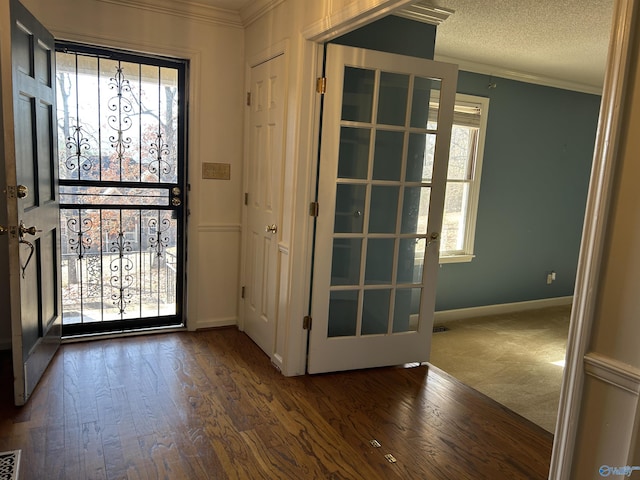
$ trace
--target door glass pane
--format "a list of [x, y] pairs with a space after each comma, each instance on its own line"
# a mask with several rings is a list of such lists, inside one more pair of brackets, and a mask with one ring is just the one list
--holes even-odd
[[362, 323], [361, 331], [362, 335], [383, 334], [387, 333], [388, 329], [389, 308], [391, 289], [384, 289], [382, 290], [368, 290], [364, 292]]
[[427, 229], [430, 195], [431, 187], [406, 187], [404, 191], [404, 197], [401, 233], [426, 234]]
[[437, 119], [441, 81], [436, 79], [416, 77], [414, 83], [410, 126], [420, 128], [437, 129]]
[[375, 149], [373, 171], [373, 180], [380, 180], [399, 181], [402, 164], [402, 158], [404, 139], [404, 132], [378, 130], [376, 134]]
[[393, 333], [398, 333], [412, 331], [417, 331], [418, 325], [420, 308], [421, 288], [411, 288], [409, 289], [400, 289], [396, 290], [393, 324]]
[[407, 158], [406, 181], [411, 182], [430, 182], [432, 177], [436, 136], [435, 134], [410, 134], [408, 147]]
[[369, 150], [371, 130], [347, 127], [341, 127], [338, 169], [338, 178], [366, 179], [368, 171]]
[[360, 281], [360, 269], [361, 259], [362, 239], [334, 239], [333, 244], [332, 269], [331, 278], [331, 285], [358, 285]]
[[395, 240], [392, 238], [386, 238], [384, 239], [369, 239], [367, 245], [366, 265], [365, 274], [365, 284], [390, 284], [392, 277], [394, 253], [394, 248]]
[[369, 233], [395, 233], [396, 229], [396, 224], [399, 192], [400, 188], [397, 186], [379, 186], [373, 185], [371, 192], [371, 203], [369, 223]]
[[356, 333], [358, 308], [358, 296], [359, 292], [356, 290], [348, 291], [334, 291], [330, 292], [328, 323], [328, 337], [349, 336], [354, 336]]
[[406, 283], [420, 283], [422, 280], [422, 274], [424, 262], [424, 258], [426, 239], [406, 238], [400, 240], [399, 249], [399, 256], [397, 274], [397, 283], [401, 284]]
[[361, 233], [363, 230], [363, 218], [365, 202], [366, 185], [342, 184], [338, 184], [336, 194], [336, 205], [334, 231], [337, 233]]
[[144, 205], [165, 206], [169, 205], [169, 189], [165, 188], [144, 188], [122, 187], [111, 186], [107, 188], [98, 186], [68, 185], [63, 185], [59, 187], [60, 197], [60, 203], [74, 205], [95, 205], [99, 204], [122, 205]]
[[351, 67], [345, 67], [344, 74], [342, 117], [343, 120], [364, 122], [371, 122], [373, 97], [375, 78], [375, 71]]
[[379, 94], [377, 123], [389, 125], [405, 125], [409, 82], [409, 75], [382, 72], [380, 76], [380, 83]]

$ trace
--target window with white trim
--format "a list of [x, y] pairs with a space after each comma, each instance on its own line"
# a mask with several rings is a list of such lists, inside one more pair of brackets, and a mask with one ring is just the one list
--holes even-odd
[[489, 102], [488, 98], [461, 94], [457, 94], [454, 114], [446, 190], [443, 222], [440, 245], [440, 263], [467, 262], [474, 258], [474, 243], [485, 135]]

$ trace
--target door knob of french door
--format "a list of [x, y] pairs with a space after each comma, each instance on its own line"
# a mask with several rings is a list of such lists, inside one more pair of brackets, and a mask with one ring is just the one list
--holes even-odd
[[268, 225], [265, 227], [265, 231], [273, 234], [277, 233], [278, 228], [276, 224], [271, 224], [273, 225]]

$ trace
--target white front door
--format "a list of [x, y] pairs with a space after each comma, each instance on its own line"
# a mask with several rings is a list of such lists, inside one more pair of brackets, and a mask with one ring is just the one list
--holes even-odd
[[251, 68], [251, 82], [249, 124], [249, 139], [246, 172], [247, 191], [246, 206], [247, 210], [246, 229], [244, 233], [244, 269], [245, 275], [244, 298], [244, 331], [270, 356], [274, 353], [279, 289], [278, 290], [279, 243], [282, 220], [281, 216], [283, 161], [283, 125], [285, 116], [284, 79], [284, 54]]
[[457, 66], [416, 58], [329, 44], [326, 59], [326, 93], [324, 97], [318, 194], [319, 210], [316, 229], [311, 314], [313, 322], [310, 334], [308, 371], [312, 373], [384, 366], [426, 361], [429, 357], [435, 301], [435, 279], [439, 262], [438, 255], [457, 74]]
[[2, 230], [9, 239], [0, 255], [6, 256], [9, 269], [1, 275], [8, 275], [11, 317], [14, 382], [14, 396], [16, 405], [23, 405], [27, 401], [54, 355], [61, 341], [61, 306], [59, 249], [60, 245], [56, 130], [55, 61], [54, 38], [17, 0], [0, 2], [0, 83], [2, 87], [0, 99], [1, 115], [0, 164], [6, 184], [0, 186], [5, 195], [7, 224]]

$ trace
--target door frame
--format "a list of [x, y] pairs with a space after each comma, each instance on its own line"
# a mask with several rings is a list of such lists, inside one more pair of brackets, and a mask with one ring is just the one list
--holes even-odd
[[[176, 71], [179, 100], [177, 108], [177, 128], [179, 141], [177, 151], [177, 182], [173, 187], [178, 187], [181, 191], [177, 197], [183, 201], [177, 206], [169, 205], [170, 209], [158, 211], [176, 214], [176, 235], [177, 241], [175, 301], [176, 305], [176, 315], [164, 315], [140, 317], [114, 320], [105, 320], [93, 323], [64, 324], [64, 308], [62, 308], [63, 319], [62, 324], [63, 337], [68, 341], [78, 337], [85, 338], [95, 335], [101, 338], [126, 334], [141, 334], [150, 329], [161, 329], [165, 331], [180, 331], [185, 329], [186, 277], [187, 214], [189, 203], [189, 196], [187, 176], [188, 168], [187, 154], [188, 150], [187, 106], [183, 101], [188, 100], [189, 60], [170, 56], [163, 58], [158, 55], [142, 53], [128, 49], [98, 46], [94, 44], [73, 42], [55, 39], [55, 55], [61, 52], [74, 54], [83, 57], [108, 57], [119, 62], [130, 62], [140, 65], [149, 65], [159, 68], [168, 67]], [[65, 186], [73, 187], [87, 180], [78, 178], [64, 178], [59, 181], [59, 189]], [[91, 210], [92, 203], [78, 209], [76, 205], [61, 204], [60, 212], [68, 210]], [[108, 188], [104, 185], [140, 184], [144, 188], [150, 188], [142, 182], [109, 182], [101, 180], [102, 188]], [[121, 205], [108, 210], [129, 210], [128, 205]], [[172, 186], [167, 183], [165, 188], [170, 196], [176, 196], [171, 192]], [[61, 213], [60, 228], [64, 229]], [[142, 210], [142, 205], [132, 207]], [[104, 278], [100, 284], [104, 288]], [[104, 315], [104, 297], [102, 311]], [[60, 264], [64, 263], [60, 257]]]
[[[193, 214], [197, 218], [199, 203], [187, 200], [197, 197], [200, 189], [200, 177], [191, 175], [193, 170], [191, 163], [193, 158], [199, 158], [200, 151], [198, 138], [205, 131], [198, 122], [198, 101], [201, 86], [199, 70], [202, 63], [200, 51], [178, 48], [169, 48], [163, 45], [124, 41], [115, 37], [101, 37], [60, 31], [54, 27], [49, 29], [56, 41], [85, 44], [110, 49], [119, 49], [123, 51], [139, 52], [143, 55], [160, 55], [188, 61], [185, 90], [186, 106], [185, 122], [187, 126], [186, 136], [184, 173], [186, 189], [185, 194], [186, 201], [185, 208], [184, 248], [194, 252], [198, 251], [200, 232], [204, 229], [188, 218]], [[199, 265], [196, 255], [186, 254], [183, 278], [183, 299], [182, 314], [183, 326], [167, 327], [162, 330], [167, 332], [184, 330], [195, 331], [197, 327], [198, 285], [191, 287], [188, 277], [198, 278]], [[101, 334], [99, 338], [109, 338], [113, 336], [129, 335], [131, 333]], [[142, 331], [132, 333], [138, 335], [146, 333]], [[70, 339], [62, 343], [78, 341]]]
[[595, 145], [578, 265], [567, 346], [566, 362], [560, 396], [558, 417], [554, 439], [549, 478], [554, 479], [568, 478], [571, 472], [580, 414], [585, 370], [585, 356], [588, 351], [593, 321], [596, 311], [596, 294], [600, 281], [601, 268], [609, 218], [611, 198], [613, 193], [620, 134], [624, 126], [624, 100], [628, 77], [630, 73], [630, 43], [633, 36], [634, 0], [615, 0], [611, 32]]
[[[560, 479], [569, 476], [575, 446], [584, 374], [584, 355], [587, 350], [595, 307], [593, 295], [599, 284], [598, 277], [606, 235], [619, 135], [623, 125], [622, 101], [629, 69], [629, 44], [633, 34], [634, 0], [615, 0], [609, 48], [593, 160], [593, 164], [585, 215], [567, 348], [567, 360], [562, 384], [557, 426], [555, 432], [549, 478]], [[303, 30], [300, 58], [296, 75], [303, 87], [294, 93], [300, 100], [299, 121], [295, 135], [300, 135], [301, 144], [296, 150], [297, 157], [309, 159], [298, 165], [295, 197], [309, 201], [314, 198], [314, 187], [317, 176], [318, 133], [320, 126], [320, 99], [311, 88], [303, 88], [312, 84], [322, 71], [323, 43], [391, 13], [413, 2], [409, 0], [390, 0], [375, 2], [360, 0], [335, 14], [326, 17]], [[308, 215], [308, 203], [303, 201], [293, 205], [290, 212], [294, 218], [294, 237], [299, 239], [300, 248], [292, 252], [291, 279], [305, 279], [290, 286], [287, 331], [286, 360], [282, 370], [287, 375], [305, 374], [308, 331], [300, 329], [298, 322], [308, 313], [310, 304], [310, 276], [313, 253], [312, 247], [313, 224]]]

